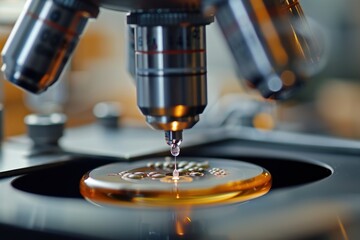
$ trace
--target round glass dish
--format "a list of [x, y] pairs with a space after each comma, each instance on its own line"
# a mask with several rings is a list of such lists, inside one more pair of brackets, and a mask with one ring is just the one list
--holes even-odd
[[152, 159], [127, 163], [114, 163], [97, 168], [84, 175], [80, 183], [80, 191], [84, 198], [96, 204], [110, 203], [125, 206], [178, 206], [220, 204], [240, 202], [246, 201], [266, 194], [271, 189], [271, 176], [268, 171], [259, 166], [245, 162], [222, 159], [194, 158], [181, 158], [177, 162], [177, 169], [179, 172], [179, 179], [173, 179], [174, 162], [166, 158]]

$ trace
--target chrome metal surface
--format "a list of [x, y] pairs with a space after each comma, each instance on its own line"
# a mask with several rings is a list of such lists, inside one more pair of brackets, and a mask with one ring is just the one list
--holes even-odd
[[232, 0], [225, 0], [223, 1], [217, 1], [217, 9], [216, 13], [217, 19], [237, 64], [239, 74], [243, 76], [252, 87], [256, 87], [264, 97], [279, 99], [287, 98], [315, 71], [320, 55], [316, 41], [313, 37], [305, 18], [298, 0], [284, 1], [254, 1]]
[[200, 0], [173, 0], [169, 1], [159, 0], [154, 0], [150, 1], [146, 0], [124, 0], [120, 1], [116, 0], [96, 0], [99, 4], [99, 5], [103, 7], [120, 11], [139, 11], [165, 9], [188, 10], [199, 10], [201, 2]]
[[24, 121], [27, 127], [28, 135], [31, 140], [32, 140], [36, 147], [42, 147], [50, 145], [57, 145], [59, 140], [63, 135], [67, 118], [64, 114], [56, 113], [44, 115], [38, 114], [31, 114], [25, 117]]
[[4, 108], [2, 103], [0, 103], [0, 147], [1, 145], [2, 140], [3, 142], [4, 132], [4, 118], [3, 114], [4, 116], [3, 110], [4, 112]]
[[127, 69], [131, 76], [135, 81], [136, 78], [136, 73], [135, 50], [135, 30], [132, 26], [128, 26], [127, 37]]
[[213, 21], [213, 14], [216, 13], [221, 27], [238, 64], [241, 74], [266, 97], [277, 98], [285, 98], [297, 88], [309, 74], [312, 65], [318, 56], [310, 35], [298, 0], [284, 1], [198, 0], [146, 1], [142, 0], [122, 1], [103, 0], [85, 1], [50, 0], [42, 1], [29, 0], [10, 37], [3, 51], [3, 70], [7, 78], [19, 86], [36, 93], [44, 91], [56, 81], [75, 47], [88, 19], [97, 16], [99, 7], [106, 7], [121, 11], [131, 11], [128, 17], [129, 29], [129, 72], [136, 77], [138, 107], [145, 116], [147, 121], [153, 128], [168, 131], [177, 131], [194, 127], [207, 104], [206, 67], [206, 49], [205, 26]]
[[172, 147], [175, 146], [180, 146], [180, 145], [182, 142], [182, 131], [165, 131], [165, 140], [168, 145]]
[[[207, 103], [206, 86], [206, 57], [205, 24], [210, 23], [204, 18], [204, 23], [200, 24], [190, 22], [196, 18], [198, 14], [185, 14], [184, 20], [181, 18], [183, 14], [179, 13], [179, 18], [182, 20], [178, 22], [177, 13], [171, 14], [165, 13], [163, 17], [158, 14], [154, 14], [149, 16], [147, 21], [138, 20], [140, 25], [135, 25], [136, 80], [137, 84], [137, 95], [138, 105], [150, 125], [155, 128], [167, 131], [179, 131], [186, 128], [190, 128], [198, 121], [198, 115], [202, 113]], [[157, 21], [162, 22], [162, 26], [158, 26]], [[181, 23], [188, 20], [187, 26]]]
[[29, 0], [26, 5], [13, 30], [3, 50], [2, 55], [3, 62], [2, 69], [4, 71], [6, 78], [15, 84], [31, 92], [38, 93], [44, 91], [57, 80], [76, 46], [80, 36], [83, 31], [89, 17], [96, 17], [98, 10], [94, 5], [86, 9], [87, 4], [76, 5], [72, 10], [71, 5], [56, 1], [49, 0], [43, 1]]

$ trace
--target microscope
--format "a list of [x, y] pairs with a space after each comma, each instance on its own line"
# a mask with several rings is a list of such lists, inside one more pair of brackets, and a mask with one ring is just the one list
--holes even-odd
[[140, 0], [28, 0], [2, 52], [2, 70], [9, 81], [30, 92], [39, 94], [56, 82], [76, 47], [89, 19], [98, 17], [100, 7], [128, 13], [127, 17], [129, 40], [129, 71], [136, 80], [137, 103], [148, 124], [156, 129], [165, 131], [166, 143], [175, 149], [182, 143], [182, 130], [192, 128], [199, 120], [199, 116], [205, 109], [207, 102], [206, 27], [216, 18], [235, 60], [238, 73], [252, 87], [258, 89], [263, 97], [273, 99], [286, 99], [313, 73], [315, 64], [319, 57], [317, 46], [298, 0], [156, 0], [152, 1]]
[[[137, 149], [145, 129], [134, 132], [99, 131], [97, 137], [89, 137], [89, 130], [94, 129], [92, 125], [79, 129], [73, 129], [62, 144], [62, 151], [33, 151], [29, 146], [28, 138], [20, 136], [3, 143], [0, 166], [0, 229], [2, 238], [69, 239], [314, 239], [359, 238], [360, 201], [359, 142], [275, 131], [261, 138], [246, 138], [246, 129], [213, 129], [218, 131], [199, 135], [202, 141], [183, 148], [178, 164], [179, 176], [175, 179], [172, 171], [176, 165], [162, 151], [140, 151], [135, 154], [123, 154], [132, 135]], [[207, 104], [206, 26], [216, 21], [222, 32], [232, 54], [239, 77], [251, 87], [258, 90], [264, 98], [275, 100], [287, 99], [309, 79], [317, 69], [320, 52], [298, 0], [28, 0], [2, 52], [3, 72], [9, 81], [33, 93], [42, 93], [57, 80], [75, 49], [89, 19], [97, 17], [101, 7], [127, 13], [128, 31], [128, 69], [136, 81], [138, 106], [151, 127], [165, 132], [166, 143], [175, 149], [181, 143], [183, 130], [192, 128], [198, 121]], [[109, 140], [98, 147], [103, 151], [90, 152], [98, 141]], [[45, 130], [48, 134], [61, 135], [54, 130]], [[119, 143], [117, 135], [125, 136], [125, 141]], [[83, 143], [86, 149], [70, 147]], [[96, 140], [95, 144], [87, 144], [86, 139]]]

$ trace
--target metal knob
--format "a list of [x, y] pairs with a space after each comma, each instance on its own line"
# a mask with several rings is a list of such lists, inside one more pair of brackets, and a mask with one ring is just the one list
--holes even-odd
[[119, 120], [121, 116], [121, 105], [115, 102], [102, 102], [97, 104], [96, 104], [93, 110], [93, 113], [97, 119], [98, 123], [105, 128], [115, 128], [119, 127]]
[[24, 121], [27, 126], [28, 134], [29, 138], [34, 142], [35, 146], [41, 146], [58, 145], [58, 140], [63, 136], [64, 128], [67, 119], [64, 114], [56, 113], [51, 114], [32, 114], [25, 117]]

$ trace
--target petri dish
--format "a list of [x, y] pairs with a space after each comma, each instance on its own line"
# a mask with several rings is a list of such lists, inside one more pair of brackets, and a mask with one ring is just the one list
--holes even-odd
[[84, 198], [93, 203], [98, 205], [107, 204], [114, 204], [124, 206], [156, 206], [160, 207], [209, 205], [234, 203], [241, 202], [256, 198], [265, 194], [271, 189], [271, 174], [265, 169], [259, 166], [246, 162], [224, 159], [198, 158], [183, 158], [177, 159], [177, 169], [179, 173], [179, 178], [173, 178], [174, 162], [168, 158], [157, 158], [127, 163], [115, 163], [102, 166], [91, 171], [84, 175], [80, 182], [80, 191]]

